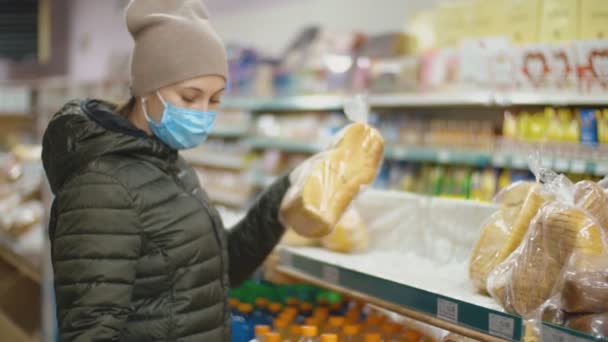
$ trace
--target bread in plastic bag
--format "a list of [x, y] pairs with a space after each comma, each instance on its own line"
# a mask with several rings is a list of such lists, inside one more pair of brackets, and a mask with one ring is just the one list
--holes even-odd
[[532, 313], [549, 299], [564, 267], [573, 253], [579, 253], [583, 255], [597, 256], [605, 252], [605, 246], [603, 242], [602, 230], [596, 222], [594, 218], [582, 209], [553, 203], [542, 208], [530, 227], [528, 234], [520, 247], [512, 256], [514, 260], [510, 282], [507, 286], [507, 300], [516, 313], [526, 316]]
[[291, 229], [287, 229], [280, 242], [280, 244], [297, 247], [315, 246], [319, 245], [320, 241], [318, 239], [308, 238], [302, 236], [297, 234]]
[[[292, 179], [292, 185], [286, 194], [282, 202], [279, 215], [282, 223], [304, 237], [318, 238], [328, 235], [339, 221], [346, 210], [362, 188], [371, 184], [374, 180], [380, 169], [384, 153], [384, 140], [376, 129], [362, 122], [356, 122], [345, 127], [338, 135], [337, 139], [327, 150], [316, 155], [297, 168], [295, 175]], [[360, 112], [367, 109], [360, 108]]]
[[574, 197], [575, 205], [586, 210], [595, 217], [602, 228], [608, 231], [608, 195], [599, 184], [588, 180], [584, 180], [575, 184], [574, 189]]
[[332, 232], [321, 240], [321, 242], [324, 247], [333, 251], [344, 253], [350, 253], [359, 252], [365, 250], [369, 244], [369, 236], [367, 227], [365, 223], [357, 210], [354, 206], [351, 206], [344, 214]]
[[495, 201], [500, 204], [500, 210], [491, 217], [484, 226], [479, 239], [474, 248], [469, 264], [469, 277], [478, 290], [487, 292], [487, 278], [489, 274], [495, 267], [506, 259], [520, 244], [528, 228], [530, 222], [542, 205], [551, 198], [541, 191], [540, 185], [530, 182], [518, 182], [505, 189], [498, 194]]
[[576, 254], [572, 256], [568, 267], [564, 269], [562, 276], [560, 288], [558, 289], [559, 303], [562, 310], [569, 313], [599, 313], [608, 312], [608, 255], [604, 254], [600, 256], [592, 256]]
[[568, 318], [565, 325], [569, 328], [580, 331], [586, 334], [591, 335], [598, 338], [604, 338], [608, 337], [608, 312], [603, 312], [605, 313], [600, 313], [579, 315], [573, 316]]

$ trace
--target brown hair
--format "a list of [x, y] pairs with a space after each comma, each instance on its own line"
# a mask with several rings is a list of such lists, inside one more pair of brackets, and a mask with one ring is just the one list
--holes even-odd
[[136, 98], [132, 95], [126, 102], [120, 103], [116, 105], [116, 112], [125, 117], [128, 117], [129, 115], [133, 110], [135, 106], [136, 102]]

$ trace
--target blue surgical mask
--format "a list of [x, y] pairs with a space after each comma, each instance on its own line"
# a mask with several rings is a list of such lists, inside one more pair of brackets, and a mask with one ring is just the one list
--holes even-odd
[[157, 137], [171, 148], [177, 150], [193, 148], [204, 142], [207, 138], [213, 127], [216, 117], [216, 113], [209, 111], [199, 111], [175, 106], [165, 101], [157, 90], [157, 95], [164, 105], [164, 110], [160, 122], [153, 121], [148, 115], [146, 107], [146, 99], [142, 97], [142, 106], [145, 117], [151, 130]]

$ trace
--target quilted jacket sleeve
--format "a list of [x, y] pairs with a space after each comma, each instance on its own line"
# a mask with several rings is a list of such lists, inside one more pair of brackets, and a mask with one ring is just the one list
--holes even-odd
[[57, 195], [54, 205], [56, 215], [51, 233], [51, 243], [60, 338], [61, 342], [119, 341], [121, 331], [131, 309], [129, 305], [135, 278], [135, 266], [140, 253], [141, 243], [138, 212], [127, 190], [111, 177], [96, 173], [86, 173], [71, 180]]
[[228, 234], [229, 270], [230, 281], [232, 286], [236, 286], [248, 278], [262, 263], [278, 243], [284, 233], [285, 229], [278, 219], [279, 208], [284, 195], [290, 185], [289, 176], [282, 176], [261, 195], [247, 214]]

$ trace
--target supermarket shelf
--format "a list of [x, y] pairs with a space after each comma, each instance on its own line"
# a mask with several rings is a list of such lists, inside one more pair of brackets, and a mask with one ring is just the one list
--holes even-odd
[[[558, 172], [568, 172], [584, 174], [591, 174], [599, 176], [603, 176], [608, 175], [608, 160], [602, 161], [595, 161], [564, 158], [547, 158], [543, 160], [543, 166], [554, 170]], [[514, 169], [528, 169], [528, 164], [526, 156], [511, 155], [495, 154], [492, 158], [492, 165], [496, 167], [508, 167]]]
[[248, 139], [247, 143], [251, 148], [256, 149], [274, 149], [291, 152], [298, 153], [314, 153], [318, 152], [323, 148], [319, 145], [301, 141], [289, 140], [284, 140], [272, 138], [266, 138], [257, 137]]
[[235, 157], [230, 155], [222, 155], [206, 153], [196, 153], [194, 151], [190, 152], [184, 152], [182, 155], [187, 162], [194, 165], [207, 166], [219, 168], [238, 170], [242, 170], [246, 167], [246, 163], [243, 158], [239, 157]]
[[[519, 317], [496, 310], [443, 295], [439, 293], [434, 293], [368, 273], [355, 271], [356, 265], [347, 268], [330, 263], [325, 260], [309, 256], [295, 248], [283, 248], [280, 253], [279, 272], [297, 279], [342, 292], [417, 320], [482, 341], [499, 341], [503, 340], [518, 341], [522, 340], [525, 330], [523, 320]], [[595, 341], [592, 337], [560, 327], [545, 325], [542, 332], [543, 340], [552, 341]], [[561, 339], [552, 339], [554, 336]]]
[[456, 93], [406, 93], [384, 94], [378, 94], [370, 95], [369, 102], [372, 107], [424, 107], [447, 106], [489, 106], [493, 104], [492, 92], [476, 92]]
[[233, 129], [221, 128], [213, 130], [210, 134], [210, 137], [217, 138], [239, 138], [244, 137], [246, 136], [248, 132], [247, 128]]
[[321, 111], [342, 110], [343, 106], [343, 97], [338, 95], [303, 95], [299, 96], [291, 96], [268, 98], [242, 97], [237, 96], [233, 97], [228, 96], [223, 101], [223, 108], [235, 108], [253, 111]]
[[492, 161], [490, 153], [470, 151], [455, 151], [443, 149], [421, 148], [389, 147], [386, 152], [386, 156], [388, 159], [405, 161], [426, 162], [445, 164], [452, 164], [476, 166], [482, 167], [490, 165]]
[[220, 204], [235, 208], [242, 208], [246, 206], [248, 201], [242, 194], [237, 194], [222, 192], [209, 191], [208, 194], [212, 202], [216, 204]]
[[[443, 107], [492, 106], [557, 105], [608, 105], [608, 97], [604, 94], [552, 93], [526, 92], [502, 92], [480, 91], [471, 91], [467, 92], [429, 93], [409, 93], [371, 94], [368, 99], [370, 106], [377, 108], [420, 107]], [[292, 96], [268, 98], [242, 97], [227, 97], [224, 101], [224, 107], [244, 109], [254, 111], [265, 111], [342, 110], [344, 99], [347, 95], [303, 95], [301, 96]]]

